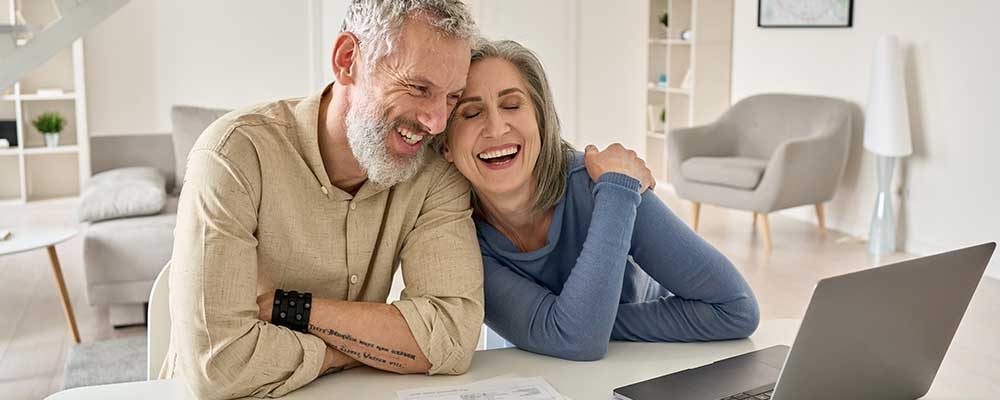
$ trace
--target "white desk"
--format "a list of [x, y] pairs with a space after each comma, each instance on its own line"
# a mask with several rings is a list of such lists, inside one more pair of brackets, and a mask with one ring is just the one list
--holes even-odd
[[[792, 344], [799, 320], [772, 320], [763, 322], [757, 332], [748, 340], [707, 343], [646, 343], [612, 342], [607, 357], [597, 362], [570, 362], [514, 349], [491, 350], [478, 352], [469, 371], [461, 376], [394, 375], [363, 367], [323, 377], [283, 398], [292, 400], [305, 399], [395, 399], [396, 390], [430, 386], [459, 385], [502, 375], [514, 373], [522, 377], [542, 376], [558, 390], [574, 400], [610, 399], [614, 388], [673, 372], [698, 366], [746, 352], [779, 344]], [[94, 400], [135, 399], [193, 399], [183, 383], [175, 379], [99, 386], [72, 389], [49, 396], [51, 400], [79, 399]], [[931, 392], [925, 399], [961, 399], [994, 398], [989, 390], [990, 384], [976, 386], [961, 382], [946, 374], [943, 367]], [[951, 382], [941, 382], [943, 378], [950, 378]]]

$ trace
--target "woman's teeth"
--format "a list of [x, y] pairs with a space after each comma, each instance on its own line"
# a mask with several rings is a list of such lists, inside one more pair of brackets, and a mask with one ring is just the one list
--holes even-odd
[[411, 145], [414, 145], [420, 142], [424, 137], [424, 136], [413, 132], [409, 130], [404, 128], [399, 128], [398, 132], [405, 142]]
[[518, 151], [518, 146], [511, 146], [503, 149], [480, 153], [478, 157], [483, 160], [488, 160], [505, 156], [516, 154]]

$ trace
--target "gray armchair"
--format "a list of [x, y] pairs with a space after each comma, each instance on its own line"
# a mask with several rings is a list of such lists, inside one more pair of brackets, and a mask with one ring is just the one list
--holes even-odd
[[668, 174], [679, 197], [693, 202], [693, 229], [698, 230], [701, 203], [754, 212], [754, 224], [760, 219], [766, 248], [772, 248], [768, 216], [771, 212], [803, 205], [815, 205], [821, 235], [825, 233], [823, 203], [833, 198], [846, 165], [851, 137], [851, 106], [843, 100], [825, 97], [779, 94], [765, 94], [747, 98], [737, 103], [718, 120], [708, 125], [671, 131], [668, 138]]

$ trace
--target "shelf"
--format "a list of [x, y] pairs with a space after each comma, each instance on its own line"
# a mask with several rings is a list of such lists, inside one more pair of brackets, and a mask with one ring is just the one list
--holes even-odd
[[11, 156], [20, 154], [20, 149], [17, 147], [12, 147], [10, 148], [0, 149], [0, 156]]
[[[19, 97], [23, 101], [47, 101], [70, 100], [76, 100], [76, 93], [72, 92], [68, 92], [70, 93], [65, 93], [53, 95], [24, 94]], [[2, 99], [5, 101], [15, 101], [15, 95], [4, 95]]]
[[691, 89], [680, 88], [668, 87], [662, 87], [657, 85], [653, 83], [647, 83], [647, 89], [651, 91], [655, 91], [659, 92], [675, 94], [688, 95], [691, 93]]
[[659, 86], [654, 83], [648, 83], [647, 85], [647, 89], [651, 91], [655, 91], [660, 92], [667, 93], [669, 89], [668, 87], [663, 87]]
[[666, 134], [662, 132], [656, 131], [647, 131], [646, 136], [648, 138], [650, 138], [664, 140], [666, 139]]
[[659, 45], [690, 45], [693, 43], [688, 40], [676, 39], [654, 38], [650, 38], [649, 41], [650, 44]]
[[54, 154], [68, 154], [75, 153], [79, 151], [79, 147], [76, 145], [72, 145], [70, 146], [60, 146], [52, 148], [48, 147], [40, 147], [28, 148], [24, 149], [24, 154], [27, 155]]

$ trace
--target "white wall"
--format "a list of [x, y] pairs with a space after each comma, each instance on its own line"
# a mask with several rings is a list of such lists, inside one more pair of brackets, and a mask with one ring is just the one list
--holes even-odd
[[[761, 29], [756, 26], [757, 1], [737, 1], [734, 18], [733, 101], [766, 91], [828, 95], [844, 98], [864, 107], [867, 97], [873, 47], [878, 37], [887, 33], [897, 34], [906, 48], [908, 96], [915, 154], [905, 161], [901, 176], [902, 197], [899, 234], [904, 249], [921, 255], [973, 243], [1000, 240], [1000, 212], [995, 211], [1000, 193], [996, 171], [1000, 171], [1000, 80], [996, 75], [1000, 68], [1000, 27], [994, 20], [1000, 13], [999, 2], [963, 0], [944, 3], [930, 0], [855, 0], [854, 28], [846, 29]], [[846, 175], [835, 200], [827, 207], [831, 226], [859, 236], [866, 235], [874, 201], [874, 156], [861, 150], [860, 135], [855, 140]], [[789, 214], [808, 219], [813, 218], [807, 210], [794, 210]], [[994, 260], [989, 273], [1000, 278], [1000, 262]]]
[[578, 107], [576, 102], [578, 69], [577, 56], [577, 20], [578, 0], [548, 0], [543, 2], [530, 0], [479, 0], [470, 2], [482, 34], [492, 40], [508, 39], [517, 41], [536, 53], [544, 66], [552, 91], [563, 132], [563, 136], [572, 142], [579, 136], [579, 128], [577, 123]]
[[643, 154], [645, 145], [645, 103], [648, 27], [646, 23], [648, 16], [648, 1], [580, 0], [578, 4], [579, 26], [577, 91], [578, 145], [595, 144], [602, 148], [611, 143], [618, 142]]
[[311, 93], [314, 79], [310, 77], [310, 63], [313, 59], [310, 19], [310, 5], [308, 1], [248, 0], [218, 0], [208, 1], [186, 0], [133, 0], [118, 12], [85, 36], [89, 119], [91, 135], [170, 132], [169, 109], [174, 104], [235, 108], [282, 98], [304, 96]]

